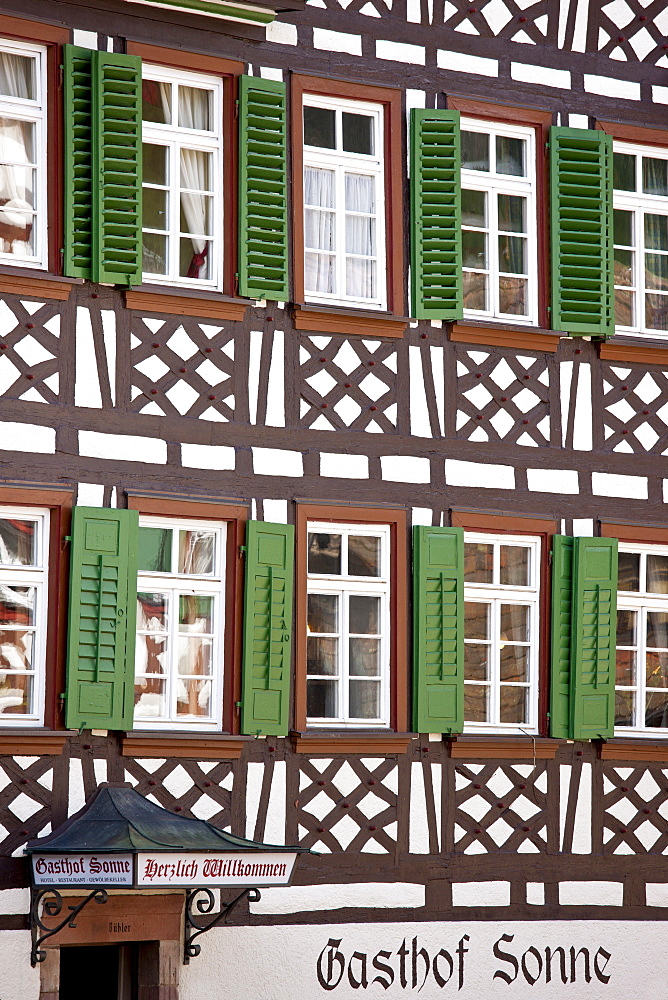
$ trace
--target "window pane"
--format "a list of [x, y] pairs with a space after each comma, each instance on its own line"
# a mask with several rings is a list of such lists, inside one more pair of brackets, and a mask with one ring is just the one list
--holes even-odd
[[493, 583], [493, 544], [465, 542], [464, 547], [464, 577], [466, 583]]
[[637, 611], [619, 608], [617, 616], [617, 621], [616, 642], [617, 646], [636, 646]]
[[502, 277], [499, 281], [499, 306], [500, 312], [512, 315], [526, 315], [528, 310], [527, 303], [527, 279], [516, 277]]
[[464, 693], [464, 717], [467, 722], [485, 722], [489, 721], [489, 687], [486, 685], [479, 685], [465, 684]]
[[483, 274], [465, 272], [463, 276], [463, 304], [465, 309], [483, 311], [487, 311], [487, 276]]
[[[324, 211], [316, 209], [306, 208], [305, 213], [305, 246], [309, 249], [332, 251], [336, 250], [335, 239], [335, 216], [333, 212]], [[324, 261], [329, 259], [323, 256]]]
[[373, 144], [373, 118], [366, 115], [342, 112], [343, 151], [349, 152], [372, 155], [374, 151]]
[[1, 518], [0, 523], [0, 565], [19, 565], [32, 566], [36, 565], [36, 554], [35, 550], [37, 522], [16, 518], [9, 519]]
[[172, 84], [144, 79], [142, 83], [142, 116], [144, 121], [162, 124], [171, 124], [171, 116]]
[[530, 608], [526, 605], [500, 604], [500, 637], [502, 642], [528, 642], [530, 638]]
[[172, 529], [155, 527], [139, 526], [138, 553], [138, 569], [141, 571], [167, 573], [171, 571]]
[[21, 626], [34, 625], [34, 615], [36, 595], [36, 588], [23, 586], [9, 586], [5, 584], [0, 584], [0, 625]]
[[179, 632], [184, 633], [212, 633], [214, 628], [214, 597], [207, 595], [184, 594], [179, 596]]
[[[0, 713], [7, 715], [23, 715], [33, 713], [33, 679], [32, 675], [10, 674], [0, 674]], [[3, 658], [0, 653], [0, 664]]]
[[351, 595], [349, 599], [349, 633], [354, 634], [370, 634], [377, 635], [380, 631], [380, 597], [356, 596]]
[[513, 687], [502, 685], [500, 691], [500, 722], [508, 724], [514, 723], [519, 724], [526, 723], [527, 719], [527, 688], [523, 687]]
[[648, 157], [642, 157], [642, 184], [644, 193], [652, 195], [668, 196], [668, 160]]
[[[376, 256], [376, 219], [362, 216], [346, 215], [346, 253], [371, 257]], [[367, 266], [369, 261], [350, 261], [350, 264]], [[364, 297], [371, 297], [372, 289], [367, 289]], [[366, 288], [366, 282], [361, 286]]]
[[212, 671], [212, 638], [195, 636], [179, 636], [177, 641], [178, 671], [179, 675], [210, 675]]
[[620, 245], [630, 247], [634, 247], [634, 239], [633, 212], [615, 209], [613, 214], [614, 220], [614, 243]]
[[313, 718], [333, 719], [337, 717], [338, 681], [320, 680], [309, 680], [307, 682], [307, 716]]
[[654, 293], [645, 295], [645, 325], [648, 329], [660, 331], [664, 331], [668, 330], [668, 296]]
[[616, 285], [632, 286], [634, 282], [633, 277], [634, 255], [633, 251], [616, 248], [614, 250], [614, 281]]
[[664, 594], [668, 593], [668, 556], [651, 554], [647, 554], [647, 591], [651, 593], [657, 593]]
[[304, 196], [305, 204], [310, 206], [332, 208], [336, 207], [335, 192], [335, 175], [333, 171], [309, 166], [304, 169]]
[[[212, 188], [213, 166], [213, 153], [184, 148], [180, 150], [180, 183], [183, 190], [198, 191], [210, 192]], [[194, 198], [189, 211], [195, 214], [199, 203]], [[198, 210], [202, 215], [202, 209]]]
[[639, 554], [620, 550], [618, 556], [618, 589], [621, 591], [639, 591], [639, 574], [640, 558]]
[[338, 607], [339, 599], [336, 595], [308, 594], [307, 628], [310, 633], [338, 633]]
[[617, 650], [616, 659], [616, 684], [622, 686], [635, 686], [636, 682], [636, 651], [627, 649]]
[[359, 258], [348, 258], [346, 260], [346, 294], [354, 298], [371, 299], [376, 297], [376, 262], [372, 260], [366, 260]]
[[634, 723], [635, 701], [635, 693], [630, 691], [618, 691], [615, 692], [615, 726], [632, 726]]
[[644, 219], [645, 247], [648, 249], [668, 251], [668, 215], [645, 214]]
[[529, 648], [525, 646], [515, 646], [508, 644], [502, 646], [500, 653], [500, 681], [526, 682], [528, 679], [528, 668]]
[[138, 634], [136, 638], [135, 655], [135, 672], [137, 676], [145, 674], [162, 675], [167, 674], [167, 638], [156, 634]]
[[349, 713], [352, 719], [377, 719], [380, 715], [380, 683], [366, 680], [356, 680], [349, 683]]
[[498, 227], [500, 231], [524, 233], [527, 231], [526, 226], [526, 199], [522, 197], [498, 194]]
[[634, 155], [615, 152], [613, 155], [613, 171], [614, 179], [613, 184], [615, 189], [626, 191], [636, 191], [636, 159]]
[[645, 277], [646, 287], [650, 289], [668, 290], [668, 254], [647, 253], [645, 256]]
[[507, 545], [501, 544], [500, 549], [500, 581], [501, 585], [520, 586], [530, 586], [530, 550], [527, 546]]
[[191, 237], [182, 237], [179, 244], [179, 276], [207, 281], [211, 278], [212, 244], [202, 239]]
[[489, 171], [490, 162], [489, 157], [489, 137], [487, 134], [462, 130], [461, 135], [461, 146], [462, 168], [486, 171]]
[[466, 680], [489, 680], [490, 672], [490, 647], [486, 645], [482, 645], [466, 642], [464, 649], [464, 676]]
[[321, 638], [309, 636], [307, 640], [307, 674], [315, 674], [334, 675], [338, 674], [338, 656], [339, 640], [335, 638]]
[[0, 677], [3, 671], [29, 671], [32, 667], [34, 632], [10, 629], [0, 629]]
[[465, 601], [465, 616], [464, 620], [465, 636], [466, 639], [477, 639], [490, 640], [490, 627], [491, 605], [487, 603]]
[[316, 574], [341, 575], [341, 535], [321, 532], [309, 532], [308, 539], [308, 564], [307, 569], [308, 573]]
[[[212, 234], [213, 208], [213, 199], [209, 196], [197, 194], [182, 193], [180, 199], [180, 229], [181, 233], [195, 236], [208, 236]], [[204, 240], [192, 239], [190, 249], [200, 253], [205, 244]]]
[[481, 269], [487, 269], [487, 235], [481, 232], [464, 230], [462, 233], [463, 253], [463, 266]]
[[154, 593], [138, 592], [137, 597], [137, 629], [158, 632], [166, 631], [168, 623], [168, 596], [163, 593]]
[[142, 718], [162, 718], [166, 716], [166, 702], [165, 698], [166, 682], [161, 679], [155, 678], [148, 679], [142, 678], [135, 681], [135, 717]]
[[381, 538], [372, 536], [358, 536], [350, 535], [348, 539], [348, 575], [353, 576], [380, 577], [381, 546]]
[[36, 100], [35, 73], [36, 59], [33, 57], [7, 53], [0, 53], [0, 95], [29, 100]]
[[502, 273], [525, 274], [527, 270], [526, 260], [527, 240], [521, 237], [502, 235], [498, 236], [499, 269]]
[[192, 530], [179, 530], [179, 537], [178, 572], [183, 574], [194, 575], [212, 574], [214, 570], [216, 536], [214, 530], [202, 529], [194, 529]]
[[311, 146], [334, 149], [336, 145], [335, 138], [335, 111], [328, 109], [304, 106], [304, 143]]
[[648, 611], [647, 616], [647, 646], [664, 649], [668, 648], [668, 612]]
[[147, 229], [167, 230], [168, 226], [168, 211], [167, 207], [168, 203], [168, 191], [144, 187], [142, 201], [143, 227]]
[[647, 695], [646, 702], [645, 725], [650, 728], [668, 728], [668, 691], [656, 691]]
[[333, 294], [335, 290], [335, 281], [334, 260], [332, 256], [307, 252], [305, 256], [305, 291], [310, 292], [319, 292]]
[[[8, 117], [0, 117], [0, 161], [16, 164], [34, 163], [35, 159], [34, 139], [35, 133], [35, 124]], [[4, 191], [3, 198], [15, 199], [21, 197], [21, 192], [13, 191]]]
[[668, 688], [668, 652], [648, 652], [646, 658], [646, 683], [648, 687], [657, 688]]
[[211, 680], [188, 679], [184, 680], [180, 678], [177, 689], [177, 716], [190, 716], [207, 718], [211, 716], [210, 704], [211, 694]]
[[345, 172], [345, 207], [348, 212], [375, 213], [375, 181], [374, 177], [362, 174]]
[[524, 176], [526, 172], [525, 163], [525, 157], [526, 141], [522, 139], [502, 136], [496, 136], [496, 173], [519, 176]]
[[158, 274], [163, 275], [167, 273], [167, 261], [168, 247], [167, 237], [148, 233], [143, 233], [142, 262], [142, 267], [144, 272], [148, 274]]
[[635, 325], [635, 293], [616, 289], [615, 294], [614, 306], [615, 322], [618, 326], [630, 327]]
[[487, 196], [486, 192], [462, 189], [462, 225], [480, 228], [485, 228], [487, 225]]
[[208, 90], [179, 85], [178, 92], [179, 111], [178, 116], [180, 127], [205, 131], [212, 131], [212, 125], [211, 106], [212, 92]]
[[376, 677], [380, 675], [380, 643], [379, 639], [351, 638], [349, 642], [349, 672], [351, 676], [363, 676]]

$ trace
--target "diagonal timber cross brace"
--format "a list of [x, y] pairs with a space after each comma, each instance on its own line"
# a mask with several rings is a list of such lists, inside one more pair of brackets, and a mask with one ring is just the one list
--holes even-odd
[[[35, 966], [46, 959], [46, 952], [39, 949], [42, 943], [57, 934], [67, 926], [72, 928], [76, 927], [75, 918], [93, 898], [99, 904], [107, 903], [108, 893], [100, 888], [94, 890], [77, 905], [67, 907], [68, 913], [66, 917], [54, 927], [48, 925], [43, 922], [42, 916], [56, 917], [62, 912], [63, 902], [60, 892], [53, 888], [32, 888], [31, 893], [30, 924], [32, 945], [31, 950], [31, 966]], [[44, 904], [43, 915], [39, 916], [42, 902]]]
[[215, 905], [214, 892], [208, 888], [198, 888], [186, 891], [184, 956], [183, 960], [184, 964], [189, 964], [191, 958], [199, 956], [202, 945], [193, 943], [196, 938], [224, 922], [233, 910], [241, 901], [246, 896], [250, 902], [258, 902], [261, 897], [260, 891], [254, 887], [245, 889], [229, 903], [221, 904], [221, 909], [208, 921], [198, 918], [197, 914], [211, 914]]

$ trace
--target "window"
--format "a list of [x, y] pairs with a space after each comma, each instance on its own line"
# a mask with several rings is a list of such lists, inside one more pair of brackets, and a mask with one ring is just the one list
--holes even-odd
[[538, 309], [535, 156], [535, 133], [533, 129], [519, 126], [491, 124], [480, 120], [461, 118], [463, 285], [464, 315], [473, 318], [511, 319], [515, 321], [536, 323]]
[[178, 73], [153, 66], [143, 67], [143, 268], [145, 281], [196, 287], [220, 288], [222, 279], [223, 151], [222, 133], [223, 85], [220, 78], [182, 71]]
[[307, 528], [307, 615], [306, 682], [307, 724], [321, 726], [388, 726], [390, 713], [389, 694], [390, 640], [389, 590], [390, 529], [388, 525], [366, 526], [309, 522]]
[[383, 105], [305, 94], [303, 110], [304, 166], [304, 293], [307, 302], [325, 302], [381, 308], [386, 308], [386, 279]]
[[17, 41], [0, 40], [0, 261], [34, 267], [45, 267], [47, 263], [47, 233], [46, 94], [46, 48]]
[[226, 525], [220, 522], [141, 517], [139, 531], [139, 558], [135, 679], [135, 725], [139, 728], [221, 728], [222, 694]]
[[486, 534], [466, 532], [464, 536], [465, 647], [464, 668], [464, 716], [467, 732], [485, 731], [492, 727], [516, 731], [537, 731], [540, 539], [508, 535], [496, 539]]
[[40, 724], [43, 719], [47, 600], [47, 566], [49, 511], [34, 508], [2, 507], [0, 511], [0, 718], [3, 726], [31, 723]]
[[619, 544], [619, 556], [615, 725], [622, 729], [633, 730], [638, 734], [668, 729], [668, 547]]
[[668, 333], [668, 150], [614, 143], [614, 245], [615, 318], [617, 329], [631, 333]]

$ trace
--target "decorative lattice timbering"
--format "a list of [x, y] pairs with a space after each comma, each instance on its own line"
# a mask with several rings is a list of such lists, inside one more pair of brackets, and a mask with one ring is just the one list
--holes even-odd
[[60, 364], [60, 339], [62, 303], [21, 300], [13, 295], [0, 300], [0, 397], [39, 402], [55, 402], [59, 400], [60, 384], [59, 368]]
[[525, 853], [539, 853], [547, 850], [548, 831], [547, 824], [547, 772], [544, 762], [534, 764], [503, 765], [457, 764], [455, 768], [455, 803], [454, 848], [457, 853], [476, 854], [498, 851]]
[[391, 853], [396, 849], [397, 833], [397, 808], [398, 768], [396, 759], [352, 759], [346, 760], [317, 759], [300, 762], [298, 811], [297, 819], [299, 843], [316, 851], [331, 852]]
[[25, 843], [34, 837], [47, 835], [51, 830], [52, 791], [55, 765], [58, 758], [51, 756], [38, 757], [0, 757], [0, 855], [20, 854]]
[[602, 365], [603, 391], [603, 432], [605, 449], [617, 452], [665, 454], [668, 450], [668, 373], [639, 367], [625, 368], [613, 365]]
[[234, 778], [232, 763], [228, 761], [216, 762], [201, 762], [173, 759], [146, 759], [134, 760], [128, 758], [125, 762], [126, 780], [131, 782], [138, 792], [167, 809], [188, 816], [208, 821], [224, 830], [231, 827], [231, 795]]
[[457, 437], [473, 441], [501, 441], [529, 446], [547, 446], [550, 442], [550, 375], [544, 355], [535, 356], [492, 353], [459, 347], [457, 354], [457, 402], [456, 431]]
[[131, 330], [131, 410], [147, 414], [175, 416], [180, 415], [215, 421], [234, 420], [235, 402], [233, 379], [235, 348], [233, 325], [224, 327], [219, 324], [202, 322], [187, 317], [151, 318], [133, 314]]
[[588, 48], [620, 61], [634, 62], [639, 61], [668, 67], [665, 45], [668, 34], [668, 8], [663, 0], [606, 0], [590, 9], [589, 40]]
[[610, 854], [668, 854], [668, 769], [648, 766], [633, 767], [607, 766], [603, 771], [603, 851]]
[[302, 426], [324, 430], [345, 429], [385, 433], [395, 432], [397, 420], [396, 388], [397, 374], [397, 349], [395, 343], [340, 336], [303, 336], [300, 342], [300, 421]]

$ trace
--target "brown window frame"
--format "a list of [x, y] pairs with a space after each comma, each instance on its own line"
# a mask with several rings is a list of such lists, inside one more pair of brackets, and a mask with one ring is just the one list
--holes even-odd
[[[231, 503], [169, 498], [129, 494], [126, 506], [142, 515], [161, 516], [180, 519], [197, 518], [227, 522], [227, 532], [225, 562], [225, 623], [223, 669], [223, 706], [221, 735], [238, 735], [240, 730], [240, 715], [237, 705], [241, 698], [241, 654], [242, 650], [244, 573], [243, 560], [239, 557], [241, 547], [244, 543], [246, 523], [249, 517], [248, 506]], [[161, 740], [162, 732], [143, 730], [139, 727], [129, 735], [138, 737], [145, 733], [156, 741]], [[167, 725], [163, 736], [190, 738], [196, 735], [185, 731], [171, 731]], [[218, 733], [208, 732], [202, 737], [209, 740], [215, 739]]]
[[[549, 735], [550, 666], [551, 658], [550, 644], [551, 598], [551, 581], [550, 562], [553, 536], [559, 532], [559, 525], [556, 520], [544, 518], [491, 514], [461, 509], [453, 509], [451, 516], [452, 527], [462, 527], [464, 531], [474, 531], [487, 533], [491, 535], [518, 534], [541, 537], [541, 549], [539, 613], [538, 701], [538, 731], [541, 738]], [[498, 738], [502, 740], [508, 738], [499, 733]], [[495, 739], [494, 734], [484, 739]], [[507, 737], [514, 740], [518, 737]]]
[[[365, 736], [387, 743], [396, 734], [405, 734], [408, 721], [408, 587], [409, 569], [407, 539], [407, 512], [401, 509], [366, 507], [312, 503], [298, 503], [296, 510], [296, 652], [294, 698], [295, 730], [306, 739], [318, 734], [335, 746], [340, 737], [358, 745]], [[391, 629], [390, 652], [390, 728], [353, 728], [320, 730], [306, 725], [306, 649], [307, 627], [307, 522], [312, 520], [363, 525], [389, 525], [391, 542], [390, 565], [390, 613]]]
[[[404, 162], [402, 140], [404, 129], [402, 110], [402, 93], [399, 89], [296, 74], [291, 77], [291, 132], [293, 251], [293, 296], [296, 309], [295, 326], [300, 329], [355, 333], [363, 335], [401, 336], [407, 325], [405, 318], [406, 303], [404, 266], [403, 195]], [[386, 240], [387, 311], [335, 305], [305, 303], [304, 282], [303, 137], [303, 97], [309, 94], [317, 94], [357, 101], [366, 101], [382, 105], [384, 109], [384, 144]]]

